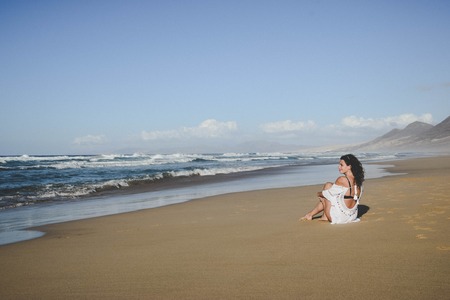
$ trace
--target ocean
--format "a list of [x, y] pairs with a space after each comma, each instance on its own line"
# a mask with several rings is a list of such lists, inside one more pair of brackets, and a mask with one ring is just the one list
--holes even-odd
[[[148, 154], [137, 153], [128, 155], [80, 155], [38, 156], [32, 155], [10, 156], [0, 156], [0, 245], [36, 237], [43, 233], [23, 229], [35, 226], [118, 213], [173, 204], [213, 195], [249, 190], [317, 184], [335, 179], [338, 175], [337, 166], [341, 154], [335, 153], [223, 153], [201, 154]], [[404, 158], [410, 155], [402, 153], [358, 153], [357, 156], [363, 163]], [[381, 177], [387, 174], [380, 166], [365, 165], [367, 178]]]

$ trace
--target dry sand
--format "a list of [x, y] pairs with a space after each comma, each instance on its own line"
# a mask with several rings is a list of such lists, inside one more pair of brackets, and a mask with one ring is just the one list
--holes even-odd
[[364, 195], [361, 201], [363, 214], [360, 223], [333, 225], [316, 220], [299, 222], [299, 218], [312, 208], [316, 200], [314, 196], [321, 186], [276, 189], [228, 194], [160, 208], [41, 227], [47, 234], [42, 238], [0, 247], [0, 299], [358, 299], [450, 299], [450, 198], [449, 194], [450, 170], [450, 157], [436, 157], [395, 162], [396, 167], [391, 170], [408, 174], [366, 181]]

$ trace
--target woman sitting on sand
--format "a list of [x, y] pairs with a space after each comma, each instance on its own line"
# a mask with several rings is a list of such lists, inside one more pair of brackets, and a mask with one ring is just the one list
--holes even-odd
[[313, 210], [300, 219], [303, 220], [311, 220], [316, 214], [323, 212], [322, 216], [320, 220], [328, 221], [332, 224], [339, 224], [360, 221], [357, 217], [359, 200], [362, 193], [362, 185], [364, 181], [364, 170], [359, 160], [353, 154], [348, 154], [341, 157], [338, 169], [340, 173], [344, 175], [337, 178], [334, 184], [328, 181], [324, 186], [322, 192], [318, 192], [319, 201]]

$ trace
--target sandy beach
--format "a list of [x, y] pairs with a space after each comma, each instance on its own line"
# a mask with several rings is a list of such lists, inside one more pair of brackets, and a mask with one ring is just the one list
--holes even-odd
[[[314, 196], [321, 185], [244, 192], [211, 197], [175, 205], [104, 217], [44, 226], [37, 229], [48, 233], [41, 238], [0, 247], [0, 299], [358, 299], [448, 299], [450, 292], [450, 199], [448, 192], [450, 177], [450, 156], [388, 162], [394, 166], [389, 170], [402, 175], [367, 180], [360, 208], [361, 223], [333, 225], [317, 220], [299, 222], [300, 218], [317, 202]], [[330, 181], [338, 176], [330, 173]]]

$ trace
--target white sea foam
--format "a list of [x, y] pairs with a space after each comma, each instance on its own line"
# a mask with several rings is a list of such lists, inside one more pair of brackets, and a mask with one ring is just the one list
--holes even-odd
[[[51, 166], [59, 169], [64, 168], [76, 168], [94, 166], [92, 167], [111, 166], [133, 166], [147, 164], [159, 164], [180, 163], [189, 162], [201, 159], [215, 161], [244, 161], [274, 159], [286, 159], [297, 156], [284, 153], [240, 153], [210, 154], [183, 154], [179, 153], [173, 154], [147, 154], [135, 153], [130, 155], [120, 154], [104, 154], [96, 156], [31, 156], [27, 155], [0, 157], [0, 163], [15, 162], [48, 162], [47, 166]], [[59, 162], [54, 164], [51, 162]]]
[[176, 171], [172, 171], [168, 172], [172, 177], [193, 176], [210, 176], [222, 174], [229, 174], [241, 172], [246, 172], [260, 170], [266, 167], [236, 167], [234, 168], [218, 168], [200, 169], [186, 170]]
[[24, 162], [29, 161], [56, 161], [60, 160], [77, 159], [86, 159], [86, 156], [68, 156], [64, 155], [60, 156], [35, 156], [23, 155], [21, 156], [6, 156], [0, 157], [0, 162], [4, 162], [3, 163], [11, 161], [20, 161]]
[[[180, 154], [164, 155], [160, 154], [150, 155], [137, 155], [105, 155], [93, 157], [85, 157], [84, 159], [76, 160], [71, 159], [57, 162], [47, 166], [58, 169], [79, 168], [96, 168], [119, 167], [135, 167], [151, 165], [178, 164], [183, 163], [192, 162], [199, 159], [208, 160], [218, 160], [217, 158], [205, 155], [190, 155]], [[38, 166], [42, 168], [42, 165]]]
[[107, 187], [107, 186], [119, 188], [124, 187], [128, 187], [129, 185], [128, 180], [110, 180], [100, 185], [96, 185], [96, 187]]

